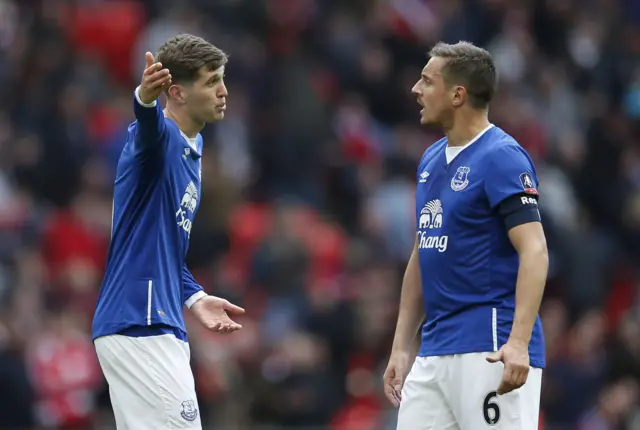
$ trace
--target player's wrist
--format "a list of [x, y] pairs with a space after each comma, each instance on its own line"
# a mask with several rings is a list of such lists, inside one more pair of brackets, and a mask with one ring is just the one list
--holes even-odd
[[203, 298], [207, 296], [207, 295], [204, 291], [200, 290], [192, 295], [185, 301], [185, 304], [190, 310], [194, 304]]
[[522, 348], [528, 348], [529, 343], [529, 339], [527, 339], [521, 336], [515, 335], [511, 335], [508, 340], [507, 342], [508, 344]]
[[[530, 342], [533, 329], [526, 321], [522, 320], [525, 319], [518, 315], [516, 315], [514, 319], [509, 337], [508, 342], [513, 345], [528, 347]], [[530, 328], [526, 329], [528, 325]]]
[[150, 101], [143, 100], [143, 96], [141, 94], [141, 86], [138, 86], [135, 91], [135, 96], [137, 101], [141, 106], [146, 107], [155, 107], [157, 102], [155, 99]]
[[411, 352], [411, 345], [408, 343], [405, 344], [403, 343], [394, 344], [392, 347], [391, 353], [392, 355], [403, 354], [409, 355]]

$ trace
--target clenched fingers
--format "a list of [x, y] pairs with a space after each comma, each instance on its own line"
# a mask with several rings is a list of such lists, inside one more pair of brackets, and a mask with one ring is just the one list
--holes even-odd
[[162, 64], [159, 62], [155, 62], [155, 63], [148, 65], [145, 69], [143, 73], [144, 78], [145, 77], [150, 76], [159, 71], [162, 70]]
[[162, 69], [150, 75], [145, 77], [143, 81], [143, 85], [148, 89], [156, 89], [171, 82], [171, 77], [170, 73], [168, 69]]
[[526, 367], [521, 368], [521, 367], [509, 365], [505, 365], [502, 379], [497, 391], [497, 394], [501, 395], [510, 392], [523, 386], [527, 379], [529, 369]]

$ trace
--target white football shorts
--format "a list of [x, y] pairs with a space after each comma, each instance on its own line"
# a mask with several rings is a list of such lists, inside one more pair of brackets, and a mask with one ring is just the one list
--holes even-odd
[[480, 429], [503, 430], [538, 430], [540, 400], [542, 377], [542, 369], [530, 368], [527, 381], [522, 387], [512, 392], [499, 396], [495, 393], [501, 381], [504, 367], [503, 363], [490, 363], [485, 360], [489, 353], [469, 353], [469, 354], [423, 357], [417, 357], [404, 384], [398, 418], [397, 430], [476, 430]]
[[111, 335], [98, 338], [94, 343], [101, 367], [109, 386], [109, 391], [118, 430], [198, 429], [202, 429], [196, 396], [194, 379], [190, 366], [190, 352], [188, 343], [168, 334], [159, 336], [141, 337], [130, 337], [119, 335]]

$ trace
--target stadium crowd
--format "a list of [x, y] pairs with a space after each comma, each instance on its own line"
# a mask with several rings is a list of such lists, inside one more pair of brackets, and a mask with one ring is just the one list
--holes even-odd
[[426, 60], [425, 53], [435, 41], [469, 40], [490, 50], [499, 66], [500, 87], [490, 119], [518, 139], [536, 161], [540, 179], [541, 207], [551, 255], [550, 277], [541, 313], [546, 334], [548, 367], [544, 377], [541, 430], [640, 430], [640, 308], [637, 267], [640, 256], [640, 2], [634, 0], [149, 0], [0, 0], [0, 365], [0, 429], [112, 429], [108, 396], [88, 333], [110, 238], [112, 180], [127, 124], [133, 120], [133, 90], [144, 66], [144, 51], [157, 49], [167, 37], [184, 32], [202, 35], [231, 55], [225, 78], [230, 93], [226, 120], [204, 130], [203, 201], [192, 230], [189, 265], [206, 290], [247, 308], [243, 331], [231, 336], [212, 335], [190, 323], [193, 364], [205, 429], [394, 430], [395, 414], [383, 397], [381, 379], [395, 325], [401, 277], [414, 240], [416, 166], [424, 149], [440, 137], [439, 131], [419, 128], [419, 107], [409, 92]]

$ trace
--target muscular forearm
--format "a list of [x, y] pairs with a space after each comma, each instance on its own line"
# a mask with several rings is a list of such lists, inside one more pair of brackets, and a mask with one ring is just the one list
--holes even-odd
[[409, 260], [403, 281], [401, 294], [399, 315], [394, 338], [393, 347], [394, 351], [414, 352], [416, 335], [425, 316], [422, 293], [419, 264], [418, 259], [417, 250], [414, 246], [414, 251]]
[[539, 310], [543, 294], [547, 276], [548, 268], [548, 255], [546, 247], [540, 247], [536, 249], [530, 249], [519, 254], [520, 262], [516, 287], [516, 304], [514, 320], [509, 340], [514, 341], [521, 342], [528, 345]]

